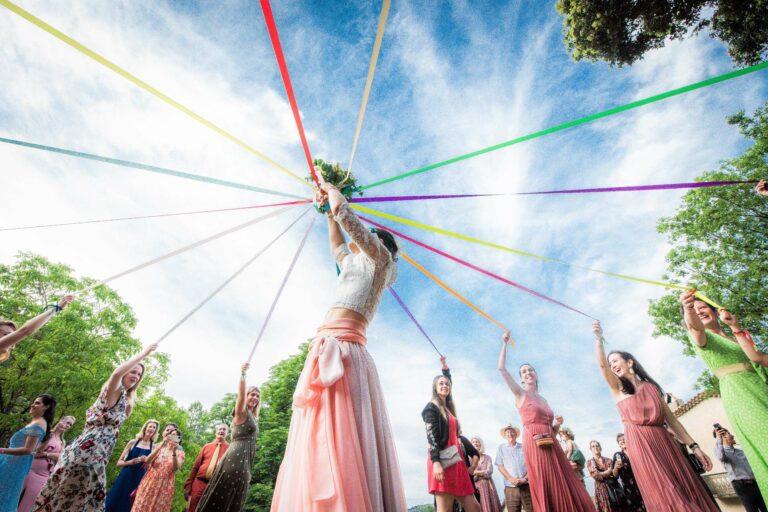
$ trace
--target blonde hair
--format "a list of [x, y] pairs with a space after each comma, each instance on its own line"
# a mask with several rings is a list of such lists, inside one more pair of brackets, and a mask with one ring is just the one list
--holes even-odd
[[256, 409], [250, 411], [253, 416], [257, 421], [259, 419], [259, 415], [262, 402], [261, 397], [261, 392], [259, 386], [252, 385], [247, 388], [246, 392], [246, 396], [251, 392], [255, 390], [259, 392], [259, 399], [258, 403], [255, 408]]
[[146, 420], [138, 434], [134, 438], [138, 441], [142, 441], [144, 437], [149, 424], [153, 423], [157, 426], [154, 434], [151, 439], [151, 442], [156, 442], [157, 438], [160, 429], [160, 425], [159, 420], [151, 419]]
[[[135, 385], [131, 388], [126, 390], [126, 396], [128, 403], [131, 408], [134, 406], [136, 397], [135, 398], [136, 392], [141, 383], [146, 372], [146, 366], [142, 363], [136, 364], [142, 368], [142, 372], [138, 380]], [[121, 380], [121, 386], [122, 384], [122, 378]], [[159, 430], [159, 424], [158, 427]]]
[[484, 441], [478, 436], [475, 436], [471, 437], [470, 441], [474, 441], [477, 440], [480, 445], [480, 453], [483, 454], [485, 453], [485, 448]]

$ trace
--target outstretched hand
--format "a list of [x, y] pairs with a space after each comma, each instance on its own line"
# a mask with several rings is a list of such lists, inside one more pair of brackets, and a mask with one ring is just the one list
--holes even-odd
[[602, 340], [604, 336], [603, 330], [599, 320], [594, 320], [592, 326], [592, 330], [595, 336], [598, 341]]
[[247, 372], [250, 366], [250, 363], [246, 362], [241, 365], [241, 373], [244, 374]]
[[695, 296], [695, 290], [687, 290], [682, 292], [680, 296], [680, 301], [683, 306], [685, 310], [693, 310], [694, 306]]
[[733, 330], [739, 330], [738, 326], [738, 322], [734, 315], [732, 314], [724, 308], [720, 308], [718, 311], [720, 321], [731, 328]]
[[761, 179], [756, 186], [755, 189], [758, 194], [762, 196], [768, 197], [768, 183], [765, 179]]
[[72, 303], [75, 297], [73, 294], [67, 294], [61, 298], [58, 304], [61, 310], [65, 309], [68, 305]]
[[511, 336], [509, 331], [507, 331], [503, 333], [502, 338], [503, 342], [506, 344], [511, 342]]
[[159, 342], [155, 342], [151, 344], [147, 346], [146, 346], [143, 352], [145, 357], [149, 355], [157, 349], [159, 345]]

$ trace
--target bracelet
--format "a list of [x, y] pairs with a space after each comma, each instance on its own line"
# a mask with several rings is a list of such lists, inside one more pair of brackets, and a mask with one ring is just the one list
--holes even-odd
[[50, 308], [53, 312], [55, 314], [60, 312], [64, 309], [60, 307], [58, 303], [52, 303], [54, 304], [50, 304], [46, 305], [45, 309], [46, 311]]
[[698, 448], [699, 448], [699, 444], [695, 442], [688, 445], [688, 448], [693, 451], [694, 450]]
[[732, 331], [732, 333], [736, 336], [742, 336], [746, 338], [752, 345], [756, 345], [751, 334], [747, 329], [742, 329], [739, 331]]

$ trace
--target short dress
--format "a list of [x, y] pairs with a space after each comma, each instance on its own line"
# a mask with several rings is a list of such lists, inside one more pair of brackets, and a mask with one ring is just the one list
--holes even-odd
[[[428, 454], [427, 458], [428, 490], [430, 494], [442, 493], [460, 497], [474, 495], [474, 489], [466, 466], [462, 460], [443, 470], [444, 477], [442, 482], [438, 482], [433, 475], [433, 463]], [[453, 446], [457, 447], [461, 453], [461, 444], [458, 438], [457, 420], [454, 416], [449, 414], [449, 439], [447, 444], [443, 449]]]

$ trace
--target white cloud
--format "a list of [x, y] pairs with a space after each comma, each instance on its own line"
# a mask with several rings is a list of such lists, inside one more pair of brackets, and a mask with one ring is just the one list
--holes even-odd
[[[365, 183], [723, 72], [729, 67], [718, 44], [703, 37], [669, 45], [627, 71], [564, 61], [558, 17], [551, 14], [542, 26], [532, 26], [522, 11], [492, 19], [469, 3], [455, 3], [449, 15], [467, 22], [456, 30], [460, 38], [447, 44], [437, 12], [402, 4], [392, 11], [356, 159], [356, 174]], [[127, 159], [302, 194], [308, 190], [255, 157], [10, 13], [0, 13], [0, 68], [9, 76], [0, 97], [3, 136]], [[62, 11], [54, 2], [24, 2], [25, 7], [303, 176], [305, 165], [259, 12], [242, 11], [249, 23], [230, 25], [237, 2], [187, 14], [167, 5], [144, 4], [77, 3]], [[725, 125], [724, 115], [758, 105], [765, 82], [744, 78], [369, 190], [366, 195], [516, 191], [583, 186], [687, 181], [735, 153], [742, 142], [735, 130]], [[681, 193], [671, 192], [577, 196], [511, 197], [370, 206], [491, 241], [585, 266], [658, 279], [665, 267], [666, 240], [654, 231], [657, 217], [673, 213]], [[621, 422], [594, 364], [589, 320], [406, 244], [414, 258], [513, 330], [518, 346], [508, 355], [510, 372], [525, 360], [538, 368], [545, 396], [576, 433], [583, 449], [594, 436], [612, 453]], [[3, 227], [41, 223], [276, 202], [279, 198], [202, 184], [0, 144], [5, 181]], [[601, 318], [612, 347], [631, 349], [666, 389], [687, 397], [702, 364], [683, 355], [676, 341], [652, 338], [646, 303], [664, 290], [526, 258], [393, 224], [423, 241]], [[235, 387], [240, 364], [249, 350], [308, 221], [304, 220], [164, 343], [172, 364], [167, 391], [184, 405], [199, 399], [208, 405]], [[360, 38], [344, 38], [311, 21], [297, 6], [276, 7], [286, 54], [313, 152], [344, 162], [348, 156], [377, 15], [361, 4], [350, 9], [349, 31]], [[465, 433], [483, 437], [492, 456], [499, 441], [498, 430], [506, 422], [520, 423], [512, 398], [496, 370], [500, 331], [444, 292], [402, 261], [397, 289], [452, 364], [458, 406]], [[3, 233], [0, 258], [7, 263], [18, 250], [33, 251], [73, 266], [78, 274], [100, 278], [262, 214], [264, 209], [241, 212]], [[148, 342], [160, 335], [299, 214], [297, 209], [112, 284], [139, 316], [137, 335]], [[420, 415], [439, 365], [436, 354], [388, 296], [369, 332], [369, 349], [377, 362], [392, 421], [409, 504], [426, 503], [426, 444]], [[309, 240], [253, 361], [252, 379], [265, 380], [269, 367], [288, 355], [316, 329], [329, 302], [334, 277], [321, 222]]]

